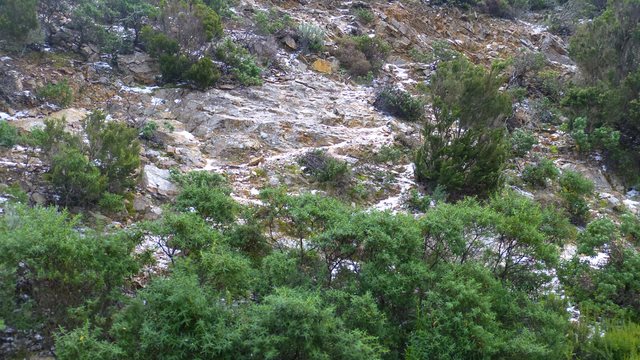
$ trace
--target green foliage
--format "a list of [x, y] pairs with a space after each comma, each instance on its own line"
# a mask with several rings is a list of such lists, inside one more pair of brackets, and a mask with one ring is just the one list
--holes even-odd
[[300, 44], [302, 48], [309, 52], [316, 53], [322, 51], [324, 47], [325, 34], [323, 30], [317, 26], [309, 23], [303, 23], [298, 26], [298, 36]]
[[115, 316], [115, 321], [110, 331], [115, 343], [129, 359], [158, 359], [168, 354], [173, 359], [213, 358], [218, 359], [231, 359], [233, 352], [232, 342], [234, 334], [230, 329], [231, 313], [225, 308], [216, 295], [200, 285], [196, 276], [178, 272], [169, 277], [156, 279], [127, 303], [126, 307]]
[[146, 26], [142, 28], [140, 36], [147, 52], [151, 57], [159, 58], [163, 55], [176, 55], [180, 52], [180, 47], [177, 41], [173, 39], [161, 32], [155, 31], [151, 26]]
[[234, 222], [239, 208], [237, 203], [230, 197], [231, 191], [226, 180], [220, 175], [212, 172], [202, 171], [193, 171], [186, 174], [175, 174], [173, 177], [182, 189], [175, 202], [176, 208], [183, 211], [192, 209], [204, 219], [218, 227], [224, 227]]
[[58, 333], [55, 337], [56, 351], [57, 358], [61, 360], [92, 360], [96, 359], [105, 360], [115, 360], [123, 358], [125, 354], [116, 346], [106, 341], [100, 339], [96, 331], [92, 331], [88, 322], [83, 326], [75, 329], [71, 331]]
[[261, 74], [262, 70], [256, 63], [256, 59], [245, 48], [234, 43], [231, 39], [227, 38], [216, 48], [216, 57], [227, 65], [228, 67], [227, 71], [231, 73], [235, 80], [246, 86], [258, 85], [262, 84]]
[[100, 199], [98, 203], [101, 209], [111, 213], [116, 213], [125, 212], [126, 208], [123, 196], [117, 194], [113, 194], [108, 192], [105, 192]]
[[89, 205], [98, 200], [106, 189], [106, 180], [97, 167], [77, 148], [65, 148], [54, 155], [51, 161], [51, 167], [47, 177], [60, 197], [59, 202], [65, 206], [76, 205]]
[[486, 72], [483, 68], [473, 65], [465, 59], [458, 59], [440, 65], [429, 86], [435, 122], [426, 122], [424, 126], [424, 143], [416, 155], [415, 163], [417, 180], [432, 188], [442, 184], [454, 198], [470, 194], [485, 196], [498, 188], [501, 182], [501, 171], [508, 156], [509, 144], [505, 136], [503, 121], [511, 112], [511, 103], [508, 95], [498, 92], [503, 80], [494, 71]]
[[391, 49], [389, 44], [379, 37], [375, 37], [371, 38], [366, 35], [343, 38], [338, 41], [338, 48], [334, 53], [340, 62], [341, 66], [345, 68], [350, 75], [361, 78], [377, 74], [382, 67]]
[[592, 21], [585, 23], [572, 38], [569, 51], [585, 76], [586, 84], [570, 89], [562, 102], [574, 116], [587, 118], [584, 134], [588, 136], [598, 128], [611, 128], [610, 134], [619, 131], [620, 143], [620, 151], [609, 151], [605, 152], [609, 167], [618, 172], [626, 182], [635, 183], [640, 165], [637, 139], [640, 133], [640, 118], [638, 90], [640, 86], [640, 68], [637, 60], [640, 56], [640, 39], [637, 35], [640, 21], [640, 2], [632, 0], [617, 0], [608, 2], [606, 11]]
[[149, 141], [154, 139], [155, 138], [158, 127], [157, 123], [153, 121], [147, 121], [140, 129], [139, 137], [144, 140], [148, 140]]
[[186, 71], [190, 68], [191, 64], [190, 60], [184, 55], [172, 55], [162, 54], [159, 59], [160, 68], [162, 79], [165, 83], [174, 83], [183, 80], [184, 75]]
[[340, 318], [336, 317], [333, 308], [324, 304], [321, 298], [315, 294], [283, 288], [276, 290], [275, 294], [266, 297], [262, 303], [251, 308], [248, 315], [251, 320], [246, 329], [243, 344], [246, 349], [252, 353], [263, 354], [264, 358], [289, 359], [300, 357], [312, 359], [380, 359], [385, 350], [376, 343], [376, 339], [359, 330], [347, 330]]
[[[102, 234], [87, 230], [77, 232], [78, 219], [70, 217], [66, 212], [59, 213], [53, 208], [29, 208], [20, 204], [5, 209], [5, 213], [0, 219], [0, 268], [12, 271], [1, 273], [3, 277], [0, 283], [12, 285], [14, 290], [20, 292], [2, 300], [9, 306], [10, 313], [0, 314], [9, 323], [20, 323], [20, 319], [29, 319], [31, 327], [41, 324], [48, 335], [57, 326], [73, 326], [103, 315], [111, 304], [121, 296], [120, 289], [125, 279], [138, 271], [138, 263], [131, 254], [139, 239], [133, 234], [120, 233]], [[18, 286], [18, 278], [29, 286]]]
[[83, 120], [83, 125], [88, 141], [86, 152], [91, 161], [95, 163], [100, 172], [107, 180], [107, 187], [109, 192], [120, 194], [132, 188], [135, 184], [135, 173], [141, 164], [139, 156], [140, 148], [137, 131], [120, 122], [107, 121], [104, 113], [96, 111]]
[[403, 90], [391, 87], [384, 87], [378, 95], [374, 104], [376, 108], [382, 111], [387, 112], [394, 116], [410, 121], [419, 121], [423, 119], [425, 113], [424, 108], [425, 104], [419, 97], [415, 97]]
[[511, 135], [511, 142], [512, 152], [513, 156], [518, 157], [522, 157], [526, 155], [537, 142], [537, 140], [532, 132], [519, 128], [514, 131]]
[[551, 160], [544, 158], [538, 160], [533, 164], [527, 164], [524, 169], [522, 173], [522, 180], [534, 187], [543, 188], [547, 186], [547, 180], [554, 180], [559, 176], [559, 171]]
[[38, 0], [2, 0], [0, 3], [0, 41], [7, 41], [11, 45], [21, 44], [27, 41], [28, 37], [30, 31], [37, 29], [38, 25], [37, 10]]
[[262, 11], [260, 10], [255, 13], [253, 19], [256, 24], [258, 31], [263, 34], [273, 34], [292, 29], [294, 24], [293, 19], [287, 14], [282, 14], [273, 8], [266, 11]]
[[561, 188], [560, 195], [563, 199], [565, 208], [571, 216], [573, 221], [577, 223], [582, 223], [587, 220], [589, 208], [585, 198], [593, 192], [594, 187], [593, 183], [577, 171], [564, 171], [559, 180]]
[[337, 187], [346, 185], [351, 179], [351, 170], [347, 162], [338, 160], [333, 157], [328, 155], [323, 150], [315, 150], [307, 153], [298, 160], [299, 164], [305, 167], [304, 171], [315, 181]]
[[18, 142], [19, 138], [18, 132], [16, 128], [10, 124], [5, 120], [0, 120], [0, 147], [7, 147], [9, 148], [14, 146]]
[[214, 64], [211, 59], [207, 57], [203, 57], [192, 65], [184, 74], [184, 79], [190, 82], [200, 89], [205, 89], [214, 85], [220, 79], [220, 73], [218, 69]]
[[364, 24], [368, 24], [372, 23], [375, 19], [375, 14], [369, 9], [365, 7], [358, 7], [353, 10], [354, 13], [358, 21]]
[[395, 164], [396, 163], [405, 156], [407, 155], [407, 150], [399, 146], [393, 145], [388, 145], [390, 146], [384, 145], [379, 150], [374, 153], [372, 157], [375, 162], [380, 163], [386, 163], [390, 162]]
[[72, 103], [74, 99], [74, 95], [73, 91], [69, 85], [67, 79], [60, 81], [56, 83], [48, 83], [44, 86], [38, 89], [37, 92], [38, 97], [42, 99], [53, 103], [61, 107], [66, 108]]

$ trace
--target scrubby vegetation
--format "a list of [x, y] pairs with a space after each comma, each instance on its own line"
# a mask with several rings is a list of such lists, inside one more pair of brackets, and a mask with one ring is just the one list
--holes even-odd
[[[35, 36], [48, 37], [59, 22], [53, 14], [67, 14], [74, 50], [90, 58], [73, 77], [62, 65], [32, 81], [6, 76], [22, 97], [16, 102], [0, 88], [0, 130], [1, 179], [0, 190], [0, 352], [8, 338], [41, 337], [44, 349], [57, 359], [438, 359], [539, 359], [626, 360], [640, 357], [640, 221], [635, 203], [604, 192], [602, 182], [610, 181], [612, 192], [632, 191], [639, 181], [640, 137], [640, 6], [637, 0], [583, 1], [589, 21], [561, 24], [573, 33], [569, 54], [580, 70], [575, 77], [541, 51], [508, 49], [514, 56], [488, 64], [500, 54], [499, 34], [483, 29], [483, 34], [498, 46], [476, 57], [469, 55], [472, 46], [450, 34], [421, 43], [387, 19], [419, 17], [413, 10], [425, 6], [455, 5], [466, 11], [444, 7], [442, 14], [478, 19], [477, 10], [508, 19], [528, 10], [545, 11], [558, 5], [546, 0], [468, 0], [394, 3], [354, 2], [339, 11], [349, 31], [300, 14], [309, 4], [276, 1], [261, 9], [229, 0], [0, 0], [0, 46], [10, 52], [7, 68], [19, 62]], [[158, 64], [157, 84], [178, 89], [134, 88], [118, 57], [135, 52], [147, 52], [150, 68]], [[86, 106], [93, 98], [108, 99], [81, 121], [46, 118], [61, 108]], [[286, 86], [292, 86], [318, 107], [303, 111], [287, 110]], [[337, 91], [305, 79], [340, 83], [360, 110], [345, 114]], [[316, 74], [306, 68], [319, 59], [341, 64], [338, 73]], [[237, 144], [221, 130], [249, 126], [251, 142]], [[259, 108], [252, 119], [243, 102], [255, 96], [268, 104], [274, 90], [274, 108]], [[227, 173], [205, 170], [218, 167], [204, 153], [235, 160]], [[335, 138], [382, 132], [369, 143]], [[308, 121], [315, 111], [322, 120], [300, 132], [295, 121]], [[44, 110], [37, 116], [14, 107], [32, 103]], [[409, 82], [392, 72], [395, 64], [411, 73]], [[28, 357], [33, 348], [16, 341], [20, 358]], [[281, 142], [293, 150], [285, 155], [268, 146]], [[287, 63], [262, 62], [270, 52]], [[265, 123], [256, 119], [269, 111], [278, 115]], [[157, 94], [168, 94], [165, 105], [157, 106]], [[217, 112], [221, 105], [233, 107], [235, 114]], [[163, 144], [175, 135], [180, 149]], [[138, 103], [111, 101], [119, 97], [135, 98]], [[24, 125], [44, 120], [44, 126], [27, 129]], [[327, 128], [347, 133], [324, 137]], [[353, 122], [368, 132], [351, 132]], [[80, 109], [66, 109], [69, 119]], [[380, 211], [389, 201], [394, 211]], [[559, 11], [546, 13], [553, 22]], [[158, 179], [147, 178], [156, 167]], [[153, 112], [143, 104], [151, 98]]]

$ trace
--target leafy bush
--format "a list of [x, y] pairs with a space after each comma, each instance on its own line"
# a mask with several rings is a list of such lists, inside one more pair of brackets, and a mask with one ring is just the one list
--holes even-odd
[[3, 0], [0, 4], [0, 39], [9, 42], [9, 45], [21, 44], [27, 40], [30, 32], [38, 27], [37, 8], [38, 4], [38, 0]]
[[0, 120], [0, 147], [12, 147], [18, 142], [19, 138], [18, 132], [16, 128], [10, 124], [5, 120]]
[[522, 179], [527, 183], [535, 187], [539, 187], [541, 188], [546, 187], [548, 179], [553, 180], [557, 178], [559, 174], [559, 170], [555, 166], [551, 160], [544, 158], [539, 160], [534, 164], [530, 164], [526, 165], [522, 173]]
[[100, 199], [98, 203], [101, 209], [111, 213], [118, 213], [125, 212], [126, 208], [123, 196], [116, 194], [105, 192]]
[[155, 138], [158, 127], [157, 123], [153, 121], [147, 121], [140, 129], [139, 136], [141, 139], [148, 140], [152, 140]]
[[185, 73], [191, 66], [191, 62], [186, 56], [182, 55], [172, 55], [162, 54], [159, 59], [160, 68], [162, 79], [165, 83], [173, 83], [178, 82], [182, 80]]
[[186, 174], [176, 174], [172, 177], [182, 188], [182, 190], [176, 199], [175, 206], [180, 210], [184, 210], [192, 209], [203, 218], [219, 227], [224, 227], [234, 222], [237, 213], [238, 207], [237, 203], [230, 197], [231, 191], [226, 180], [220, 175], [215, 173], [204, 171], [193, 171]]
[[302, 48], [309, 52], [316, 53], [322, 51], [324, 47], [325, 34], [323, 30], [317, 26], [312, 24], [307, 23], [299, 24], [298, 31], [298, 35], [300, 44]]
[[425, 122], [424, 129], [425, 141], [417, 153], [415, 160], [416, 179], [431, 188], [441, 185], [455, 198], [470, 194], [486, 196], [501, 185], [501, 171], [508, 157], [509, 147], [503, 121], [511, 112], [510, 96], [499, 91], [502, 81], [495, 68], [488, 72], [463, 58], [443, 63], [439, 66], [429, 85], [435, 122]]
[[180, 52], [180, 47], [177, 41], [163, 33], [155, 30], [149, 26], [146, 26], [142, 28], [140, 36], [147, 52], [151, 56], [155, 58], [159, 58], [163, 55], [176, 55]]
[[216, 57], [228, 66], [228, 70], [238, 82], [245, 86], [258, 85], [262, 84], [261, 74], [262, 70], [257, 64], [255, 58], [243, 47], [234, 43], [231, 39], [225, 39], [218, 47], [216, 50]]
[[51, 167], [47, 177], [60, 197], [59, 202], [65, 206], [74, 205], [87, 205], [92, 204], [101, 197], [106, 188], [106, 180], [99, 170], [79, 149], [71, 148], [65, 148], [53, 156], [51, 163]]
[[560, 177], [560, 182], [561, 188], [560, 195], [564, 201], [565, 207], [571, 216], [573, 221], [580, 224], [585, 222], [587, 217], [589, 208], [584, 196], [590, 195], [593, 192], [594, 186], [591, 181], [578, 172], [569, 170], [564, 172]]
[[132, 188], [136, 184], [135, 174], [140, 165], [140, 146], [136, 129], [129, 127], [124, 123], [106, 120], [106, 114], [96, 110], [83, 120], [82, 124], [88, 140], [86, 151], [88, 156], [97, 167], [107, 180], [107, 188], [109, 192], [121, 194]]
[[73, 91], [69, 85], [67, 79], [54, 83], [49, 83], [42, 87], [37, 90], [38, 97], [42, 99], [53, 103], [59, 106], [64, 108], [69, 106], [73, 102], [74, 96]]
[[516, 157], [522, 157], [526, 155], [537, 142], [535, 137], [532, 132], [519, 128], [514, 131], [511, 135], [511, 140], [512, 154]]
[[378, 37], [371, 37], [365, 35], [343, 38], [338, 41], [338, 48], [334, 53], [344, 68], [352, 75], [356, 77], [365, 77], [371, 74], [376, 74], [382, 67], [390, 51], [390, 47], [385, 41]]
[[411, 121], [419, 121], [423, 119], [425, 114], [424, 107], [425, 105], [422, 99], [413, 96], [406, 91], [397, 88], [389, 87], [385, 87], [379, 93], [374, 104], [377, 109], [406, 120]]
[[351, 173], [350, 167], [346, 162], [338, 160], [328, 155], [323, 150], [315, 150], [309, 152], [301, 157], [298, 161], [300, 165], [305, 167], [304, 171], [311, 176], [312, 180], [322, 183], [330, 184], [333, 186], [338, 186], [343, 185], [350, 181]]
[[287, 14], [283, 14], [279, 12], [275, 9], [270, 9], [267, 11], [262, 11], [260, 10], [255, 13], [254, 18], [257, 28], [260, 33], [267, 34], [274, 34], [286, 30], [293, 28], [294, 23], [293, 19]]
[[59, 213], [53, 208], [29, 207], [22, 205], [15, 205], [5, 209], [5, 213], [0, 219], [0, 269], [12, 270], [6, 273], [0, 271], [0, 283], [13, 286], [14, 295], [3, 299], [1, 309], [7, 304], [9, 313], [0, 313], [9, 325], [25, 321], [30, 329], [39, 328], [47, 335], [56, 330], [58, 326], [71, 327], [106, 315], [108, 308], [122, 297], [121, 288], [126, 278], [136, 273], [140, 266], [131, 253], [140, 239], [134, 234], [119, 233], [109, 234], [97, 233], [85, 228], [81, 234], [77, 229], [80, 221], [65, 212]]
[[220, 73], [218, 69], [214, 64], [211, 59], [207, 57], [203, 57], [191, 66], [184, 74], [184, 79], [190, 82], [200, 89], [205, 89], [214, 85], [220, 79]]
[[375, 14], [369, 9], [365, 7], [358, 7], [353, 10], [353, 11], [355, 15], [358, 20], [359, 21], [364, 24], [368, 24], [372, 23], [375, 19]]

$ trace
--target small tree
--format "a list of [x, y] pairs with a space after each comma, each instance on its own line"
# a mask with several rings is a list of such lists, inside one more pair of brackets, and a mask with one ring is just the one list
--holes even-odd
[[503, 82], [495, 67], [489, 72], [463, 58], [440, 64], [429, 86], [429, 90], [432, 97], [432, 105], [435, 121], [426, 123], [424, 129], [424, 144], [417, 154], [415, 161], [415, 166], [417, 179], [431, 188], [441, 184], [454, 197], [471, 194], [484, 196], [490, 193], [499, 186], [502, 168], [509, 155], [509, 143], [505, 136], [504, 120], [511, 112], [511, 101], [508, 95], [500, 92], [499, 88]]
[[0, 40], [8, 41], [10, 45], [20, 44], [26, 41], [30, 32], [38, 27], [37, 12], [38, 0], [0, 0]]

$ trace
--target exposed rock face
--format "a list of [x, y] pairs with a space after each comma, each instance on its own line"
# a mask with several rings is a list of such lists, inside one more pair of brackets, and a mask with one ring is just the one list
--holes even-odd
[[170, 180], [170, 174], [169, 170], [159, 168], [153, 165], [145, 165], [143, 172], [143, 185], [148, 191], [162, 197], [168, 197], [176, 195], [179, 189]]
[[156, 81], [156, 77], [159, 73], [158, 63], [145, 53], [137, 52], [131, 55], [122, 55], [118, 57], [118, 66], [126, 75], [132, 75], [135, 81], [147, 85], [154, 84]]

